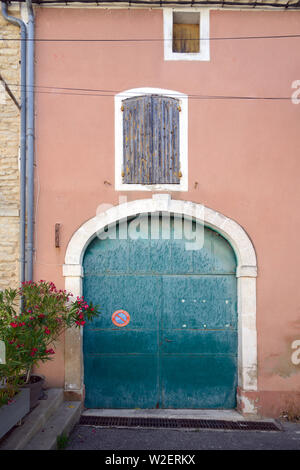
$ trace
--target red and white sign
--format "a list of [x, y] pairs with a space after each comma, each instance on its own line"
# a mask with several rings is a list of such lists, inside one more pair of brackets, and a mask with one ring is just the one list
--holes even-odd
[[128, 312], [124, 310], [119, 310], [115, 312], [114, 312], [112, 316], [112, 321], [114, 324], [115, 325], [119, 327], [123, 327], [129, 324], [130, 320], [130, 316]]

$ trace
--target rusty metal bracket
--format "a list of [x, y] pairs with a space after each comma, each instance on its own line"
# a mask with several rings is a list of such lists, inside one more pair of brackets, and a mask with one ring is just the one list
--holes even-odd
[[56, 223], [55, 226], [55, 247], [58, 248], [60, 247], [60, 228], [61, 224], [60, 223]]

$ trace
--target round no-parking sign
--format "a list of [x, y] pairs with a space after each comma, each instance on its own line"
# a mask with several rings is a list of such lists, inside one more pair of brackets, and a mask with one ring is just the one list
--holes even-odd
[[113, 324], [119, 327], [123, 327], [129, 324], [130, 320], [130, 316], [128, 312], [124, 310], [117, 310], [119, 311], [115, 311], [112, 316], [112, 320]]

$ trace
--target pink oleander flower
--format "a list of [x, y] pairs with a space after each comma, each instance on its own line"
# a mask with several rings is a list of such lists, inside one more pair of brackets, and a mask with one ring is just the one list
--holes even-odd
[[31, 356], [34, 356], [38, 350], [37, 348], [32, 348], [31, 352], [30, 353]]
[[55, 352], [52, 348], [50, 349], [45, 351], [46, 354], [55, 354]]

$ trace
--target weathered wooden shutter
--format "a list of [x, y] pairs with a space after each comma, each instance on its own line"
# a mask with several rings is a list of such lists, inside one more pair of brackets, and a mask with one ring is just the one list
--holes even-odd
[[169, 97], [159, 96], [152, 96], [153, 128], [153, 174], [155, 182], [161, 183], [180, 184], [179, 154], [179, 105], [178, 100]]
[[123, 167], [122, 171], [124, 184], [180, 184], [179, 150], [179, 107], [178, 100], [160, 95], [148, 95], [133, 98], [129, 98], [123, 101]]
[[196, 53], [200, 52], [199, 35], [199, 24], [179, 24], [173, 23], [173, 52], [186, 53]]

